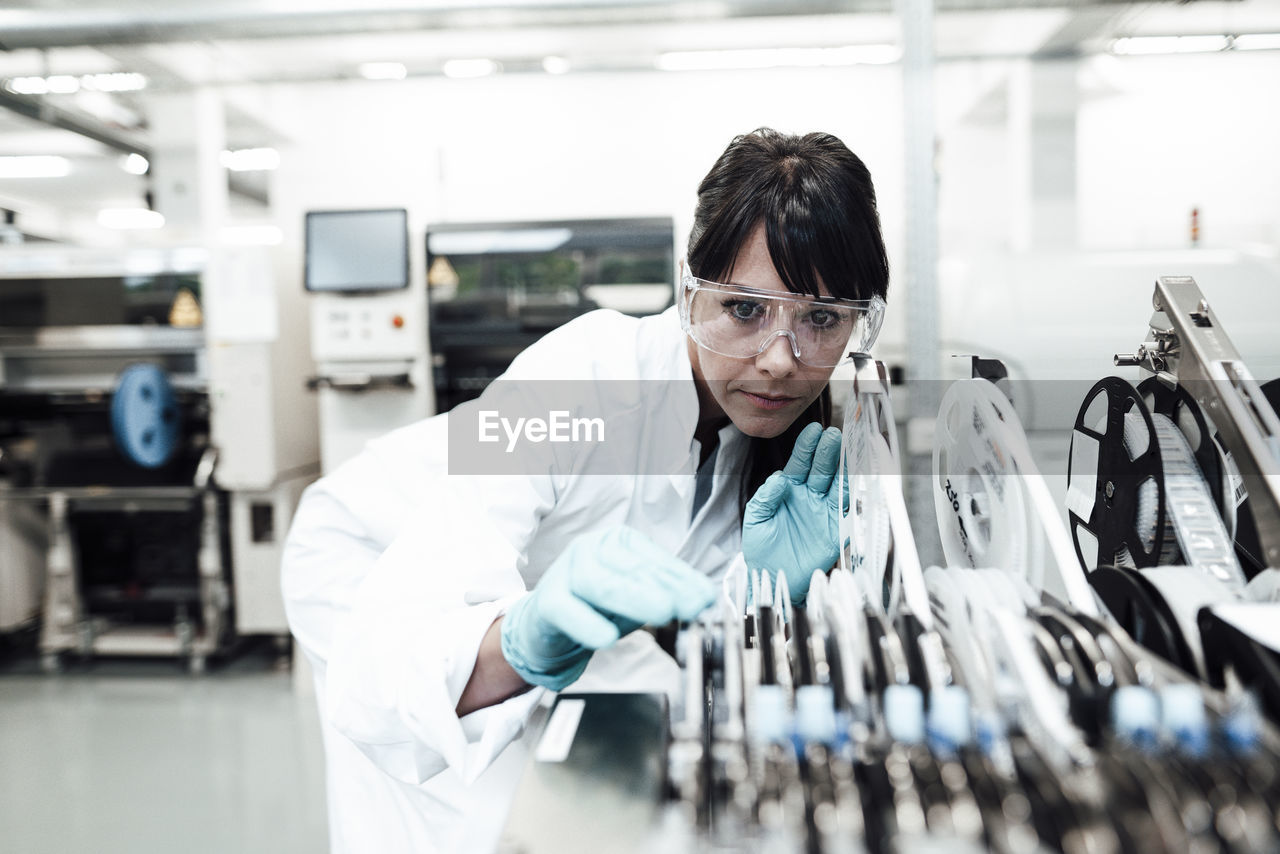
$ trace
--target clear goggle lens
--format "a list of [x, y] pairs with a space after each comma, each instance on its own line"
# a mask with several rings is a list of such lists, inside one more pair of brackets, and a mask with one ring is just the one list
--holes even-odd
[[835, 367], [851, 352], [866, 353], [878, 335], [886, 303], [878, 296], [868, 300], [850, 300], [788, 295], [701, 280], [685, 272], [683, 276], [680, 309], [684, 330], [703, 348], [724, 356], [750, 358], [760, 355], [779, 337], [787, 338], [796, 360], [813, 367]]

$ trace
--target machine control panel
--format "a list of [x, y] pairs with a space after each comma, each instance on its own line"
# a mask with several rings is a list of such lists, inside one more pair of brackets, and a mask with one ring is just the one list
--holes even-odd
[[359, 296], [317, 295], [312, 301], [313, 356], [318, 361], [413, 359], [425, 352], [426, 335], [424, 311], [419, 293], [403, 292]]

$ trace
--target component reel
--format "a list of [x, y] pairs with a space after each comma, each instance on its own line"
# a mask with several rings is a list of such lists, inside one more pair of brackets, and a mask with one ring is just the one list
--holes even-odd
[[866, 592], [874, 601], [883, 597], [886, 602], [896, 596], [896, 586], [887, 578], [893, 539], [885, 494], [881, 488], [880, 477], [897, 474], [896, 425], [885, 389], [888, 378], [880, 376], [881, 365], [868, 359], [860, 363], [846, 408], [842, 432], [841, 464], [838, 470], [846, 474], [840, 483], [848, 486], [848, 498], [840, 497], [843, 503], [839, 527], [841, 541], [840, 566], [853, 571]]
[[[1231, 538], [1199, 468], [1190, 441], [1171, 416], [1149, 411], [1138, 390], [1118, 378], [1108, 378], [1097, 384], [1086, 399], [1073, 431], [1069, 474], [1068, 503], [1077, 553], [1084, 567], [1111, 564], [1136, 568], [1185, 564], [1200, 569], [1237, 591], [1247, 581], [1236, 558]], [[1187, 430], [1195, 431], [1200, 449], [1209, 458], [1216, 454], [1206, 422], [1194, 423], [1194, 402], [1174, 400], [1171, 410], [1189, 424]], [[1091, 429], [1086, 423], [1100, 414], [1094, 404], [1105, 400], [1106, 411]], [[1092, 562], [1085, 550], [1096, 543]]]
[[[1177, 546], [1167, 515], [1164, 464], [1153, 418], [1139, 392], [1129, 382], [1114, 376], [1097, 382], [1086, 396], [1074, 424], [1068, 464], [1068, 513], [1070, 528], [1078, 559], [1087, 572], [1100, 565], [1148, 567], [1172, 561]], [[1106, 404], [1101, 414], [1096, 403]]]
[[174, 390], [166, 372], [155, 364], [139, 362], [129, 366], [120, 373], [110, 409], [113, 436], [122, 454], [130, 463], [146, 469], [157, 469], [169, 462], [177, 450], [180, 431], [180, 412], [176, 403]]
[[1030, 533], [1035, 528], [1028, 516], [1029, 506], [1018, 476], [1029, 469], [1029, 452], [1020, 438], [1021, 429], [1007, 401], [988, 380], [976, 379], [952, 383], [942, 400], [935, 430], [933, 465], [936, 515], [946, 564], [957, 566], [1029, 569], [1032, 563]]
[[1200, 407], [1183, 386], [1170, 387], [1152, 375], [1138, 384], [1137, 390], [1152, 413], [1167, 416], [1183, 435], [1191, 449], [1197, 467], [1210, 488], [1210, 493], [1219, 512], [1230, 533], [1234, 535], [1236, 524], [1236, 509], [1235, 484], [1239, 476], [1212, 423], [1207, 420]]

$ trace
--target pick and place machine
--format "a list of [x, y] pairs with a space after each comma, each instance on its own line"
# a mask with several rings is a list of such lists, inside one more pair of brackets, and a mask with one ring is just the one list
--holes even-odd
[[196, 672], [240, 635], [288, 635], [279, 583], [279, 564], [285, 531], [302, 490], [318, 473], [314, 415], [308, 415], [309, 399], [295, 378], [304, 372], [306, 330], [282, 322], [272, 258], [264, 250], [191, 248], [114, 250], [21, 246], [0, 251], [0, 590], [0, 632], [37, 624], [44, 666], [56, 670], [66, 653], [184, 657]]
[[1254, 380], [1193, 279], [1160, 278], [1147, 342], [1116, 363], [1140, 365], [1147, 379], [1136, 387], [1113, 377], [1088, 393], [1072, 433], [1066, 518], [1037, 468], [1016, 411], [990, 362], [974, 360], [975, 377], [949, 387], [936, 422], [933, 481], [937, 521], [947, 566], [921, 567], [904, 498], [885, 366], [857, 353], [843, 425], [848, 494], [839, 530], [846, 547], [831, 573], [815, 573], [804, 606], [792, 606], [783, 577], [731, 575], [716, 606], [675, 632], [674, 651], [685, 679], [681, 696], [561, 693], [543, 722], [530, 728], [531, 754], [499, 847], [504, 852], [628, 851], [661, 852], [1251, 852], [1280, 850], [1280, 614], [1273, 568], [1280, 559], [1280, 427], [1264, 389]]

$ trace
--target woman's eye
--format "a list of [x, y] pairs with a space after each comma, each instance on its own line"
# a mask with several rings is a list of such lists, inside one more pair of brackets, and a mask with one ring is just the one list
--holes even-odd
[[839, 324], [842, 318], [839, 313], [831, 310], [820, 309], [809, 312], [808, 319], [809, 324], [817, 328], [830, 328]]
[[727, 312], [735, 319], [744, 321], [754, 319], [763, 311], [763, 307], [759, 303], [745, 300], [727, 300], [724, 304]]

